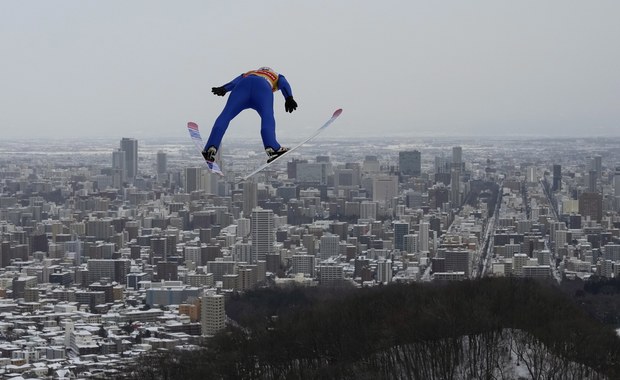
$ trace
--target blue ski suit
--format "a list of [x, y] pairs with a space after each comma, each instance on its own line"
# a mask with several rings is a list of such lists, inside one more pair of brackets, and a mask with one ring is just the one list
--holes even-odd
[[261, 118], [261, 136], [265, 148], [272, 147], [275, 151], [281, 148], [276, 139], [275, 128], [275, 121], [273, 108], [274, 98], [273, 93], [280, 89], [285, 99], [292, 96], [292, 90], [285, 77], [266, 67], [240, 75], [222, 87], [231, 93], [224, 108], [216, 120], [204, 149], [214, 146], [218, 149], [231, 120], [244, 110], [250, 108], [258, 112]]

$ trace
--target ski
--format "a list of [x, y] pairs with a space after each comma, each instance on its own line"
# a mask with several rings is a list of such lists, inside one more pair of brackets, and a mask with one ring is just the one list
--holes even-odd
[[[200, 154], [204, 148], [204, 143], [200, 134], [198, 126], [195, 122], [188, 122], [187, 127], [189, 134], [193, 142]], [[205, 161], [201, 154], [201, 158], [205, 163], [207, 167], [210, 172], [224, 177], [224, 174], [219, 166], [216, 162], [209, 162]]]
[[326, 122], [319, 128], [310, 136], [291, 148], [285, 153], [279, 156], [270, 162], [264, 164], [259, 167], [249, 174], [243, 177], [237, 183], [243, 182], [281, 159], [281, 158], [286, 156], [314, 138], [327, 128], [330, 124], [334, 122], [342, 112], [342, 109], [337, 109], [333, 114], [330, 119]]

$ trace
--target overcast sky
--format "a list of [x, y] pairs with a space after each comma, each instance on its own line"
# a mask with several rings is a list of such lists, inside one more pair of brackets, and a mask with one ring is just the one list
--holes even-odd
[[[282, 144], [298, 140], [322, 124], [337, 107], [345, 109], [341, 119], [330, 128], [332, 136], [527, 135], [561, 136], [620, 135], [620, 0], [441, 0], [237, 1], [81, 0], [1, 0], [0, 5], [0, 137], [183, 137], [187, 120], [197, 121], [205, 136], [226, 101], [209, 93], [212, 86], [220, 86], [245, 71], [266, 65], [287, 76], [300, 107], [292, 114], [285, 113], [281, 92], [276, 93], [276, 117]], [[249, 109], [232, 122], [226, 137], [254, 137], [260, 147], [258, 115]]]

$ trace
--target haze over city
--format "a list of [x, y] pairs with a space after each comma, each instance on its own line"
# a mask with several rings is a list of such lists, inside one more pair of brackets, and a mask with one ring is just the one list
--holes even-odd
[[[276, 115], [279, 135], [289, 140], [313, 130], [337, 107], [347, 111], [331, 136], [338, 137], [390, 135], [481, 136], [565, 136], [618, 135], [620, 84], [618, 39], [620, 4], [612, 0], [590, 2], [561, 0], [504, 2], [490, 1], [386, 1], [316, 1], [299, 4], [274, 1], [249, 2], [169, 1], [3, 1], [0, 5], [0, 44], [4, 53], [0, 73], [0, 127], [5, 138], [96, 137], [130, 135], [141, 138], [185, 136], [184, 124], [191, 119], [205, 128], [210, 127], [225, 101], [210, 94], [211, 87], [222, 85], [241, 73], [262, 66], [270, 66], [288, 77], [300, 106], [294, 115], [285, 114], [282, 98], [276, 93]], [[258, 117], [248, 110], [232, 122], [227, 138], [258, 136]]]

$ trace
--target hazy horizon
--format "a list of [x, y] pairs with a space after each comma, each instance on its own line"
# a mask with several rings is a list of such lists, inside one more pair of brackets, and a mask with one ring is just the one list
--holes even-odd
[[[209, 93], [212, 86], [220, 86], [246, 70], [266, 65], [287, 76], [300, 108], [290, 115], [284, 112], [281, 93], [274, 94], [278, 135], [283, 142], [296, 141], [322, 124], [337, 107], [345, 109], [341, 119], [325, 132], [325, 138], [356, 138], [380, 136], [441, 137], [589, 137], [620, 136], [620, 75], [618, 71], [620, 24], [616, 21], [620, 3], [608, 0], [593, 2], [550, 0], [542, 3], [530, 0], [508, 3], [485, 0], [464, 3], [453, 0], [442, 2], [404, 1], [376, 2], [347, 0], [338, 2], [320, 1], [298, 4], [273, 1], [216, 3], [195, 0], [177, 3], [154, 0], [119, 1], [65, 0], [58, 1], [0, 2], [0, 44], [4, 51], [0, 74], [1, 127], [3, 139], [60, 138], [185, 138], [187, 120], [199, 122], [204, 137], [226, 101]], [[247, 110], [232, 122], [225, 140], [247, 136], [260, 144], [258, 115]]]

